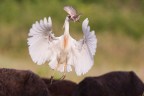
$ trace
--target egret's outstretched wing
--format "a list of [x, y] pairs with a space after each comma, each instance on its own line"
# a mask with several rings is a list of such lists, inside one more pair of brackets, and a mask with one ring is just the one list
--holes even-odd
[[[45, 18], [42, 20], [39, 21], [41, 22], [36, 21], [36, 23], [32, 25], [32, 29], [31, 27], [29, 34], [27, 35], [29, 36], [28, 41], [29, 49], [29, 53], [31, 57], [34, 62], [40, 65], [41, 64], [45, 63], [47, 61], [54, 61], [51, 59], [55, 58], [56, 55], [55, 55], [57, 51], [55, 50], [59, 47], [57, 46], [58, 47], [54, 46], [58, 43], [59, 39], [59, 38], [54, 36], [54, 34], [52, 34], [52, 22], [50, 16], [47, 21], [47, 18]], [[53, 63], [52, 66], [54, 66]]]
[[77, 11], [71, 6], [65, 6], [64, 9], [70, 16], [74, 16], [77, 15]]
[[94, 31], [90, 32], [90, 27], [88, 25], [88, 21], [89, 23], [88, 19], [85, 19], [82, 24], [82, 29], [84, 34], [84, 38], [79, 41], [78, 42], [73, 39], [73, 44], [74, 44], [72, 48], [72, 50], [70, 54], [70, 58], [72, 59], [70, 59], [73, 64], [75, 68], [75, 70], [78, 76], [79, 75], [84, 74], [89, 71], [89, 70], [92, 66], [94, 62], [94, 60], [93, 56], [95, 55], [97, 44], [97, 39]]
[[90, 52], [92, 56], [95, 55], [97, 44], [97, 39], [95, 33], [95, 31], [91, 31], [90, 33], [90, 26], [88, 26], [88, 22], [89, 22], [88, 18], [87, 18], [83, 21], [82, 28], [84, 35], [84, 37], [83, 42], [87, 45]]

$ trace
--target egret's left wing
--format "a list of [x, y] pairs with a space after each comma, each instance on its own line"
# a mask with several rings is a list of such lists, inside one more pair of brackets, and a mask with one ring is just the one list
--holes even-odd
[[82, 24], [82, 29], [84, 34], [84, 38], [79, 41], [78, 42], [73, 39], [73, 46], [71, 50], [70, 54], [69, 58], [70, 56], [69, 62], [73, 63], [73, 65], [75, 68], [75, 70], [78, 76], [79, 75], [84, 74], [89, 71], [92, 66], [94, 62], [94, 58], [93, 58], [95, 54], [97, 45], [97, 39], [94, 31], [90, 32], [90, 27], [88, 25], [88, 21], [89, 23], [88, 19], [85, 19]]
[[41, 64], [45, 63], [46, 61], [50, 61], [49, 65], [54, 69], [55, 66], [53, 66], [57, 64], [52, 62], [54, 62], [56, 57], [59, 52], [58, 51], [59, 49], [58, 44], [59, 46], [60, 37], [55, 37], [53, 33], [52, 32], [52, 21], [50, 17], [48, 18], [49, 19], [45, 18], [42, 20], [39, 21], [41, 22], [35, 21], [37, 22], [33, 24], [28, 35], [29, 35], [28, 42], [29, 48], [29, 52], [31, 57], [34, 62], [40, 65]]

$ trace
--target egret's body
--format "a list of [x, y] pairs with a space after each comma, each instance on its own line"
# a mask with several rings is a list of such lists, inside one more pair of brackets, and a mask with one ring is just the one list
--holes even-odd
[[40, 22], [36, 22], [32, 27], [30, 30], [29, 36], [31, 36], [28, 38], [29, 52], [31, 57], [34, 62], [40, 65], [41, 64], [45, 63], [47, 61], [49, 62], [49, 66], [53, 69], [62, 72], [68, 72], [72, 71], [72, 66], [74, 67], [77, 74], [78, 75], [85, 74], [92, 66], [94, 62], [93, 59], [93, 57], [96, 51], [96, 47], [97, 41], [94, 31], [90, 32], [90, 28], [88, 25], [88, 19], [85, 19], [82, 25], [82, 29], [84, 34], [84, 38], [79, 41], [77, 41], [70, 36], [69, 31], [69, 20], [71, 20], [67, 17], [66, 17], [64, 25], [64, 33], [63, 35], [59, 37], [55, 37], [52, 33], [52, 22], [50, 17], [49, 16], [48, 21], [45, 17], [44, 20], [40, 20]]

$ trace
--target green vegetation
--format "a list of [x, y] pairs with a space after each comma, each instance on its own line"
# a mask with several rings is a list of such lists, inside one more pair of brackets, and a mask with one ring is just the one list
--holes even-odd
[[[67, 5], [71, 5], [77, 8], [83, 15], [81, 19], [82, 22], [84, 18], [88, 17], [90, 20], [90, 24], [92, 28], [93, 29], [100, 33], [105, 32], [109, 32], [113, 34], [118, 33], [122, 33], [132, 37], [135, 39], [139, 39], [143, 37], [144, 33], [144, 6], [144, 0], [138, 0], [140, 1], [132, 0], [109, 0], [111, 1], [103, 0], [91, 0], [87, 1], [83, 0], [52, 0], [0, 0], [1, 1], [0, 6], [0, 39], [1, 37], [0, 43], [0, 47], [2, 51], [5, 50], [14, 50], [18, 51], [22, 50], [26, 48], [26, 43], [27, 34], [32, 24], [33, 23], [37, 20], [41, 19], [45, 17], [51, 16], [54, 23], [54, 30], [57, 32], [61, 27], [64, 21], [65, 16], [66, 14], [63, 10], [63, 6]], [[80, 23], [74, 26], [76, 27], [71, 28], [72, 30], [77, 31], [81, 31]], [[58, 33], [56, 34], [60, 34], [62, 33]]]
[[[45, 17], [51, 16], [53, 23], [53, 29], [56, 36], [63, 34], [62, 28], [66, 14], [62, 8], [66, 5], [70, 5], [75, 7], [78, 11], [78, 12], [82, 14], [81, 21], [80, 23], [71, 23], [70, 30], [71, 35], [78, 40], [78, 38], [82, 37], [81, 26], [81, 22], [87, 17], [89, 18], [90, 22], [91, 29], [95, 30], [97, 35], [98, 41], [98, 45], [97, 52], [95, 58], [95, 65], [94, 69], [87, 75], [95, 75], [114, 70], [134, 70], [142, 77], [144, 65], [143, 56], [144, 58], [144, 41], [143, 43], [144, 37], [144, 0], [0, 0], [0, 67], [14, 68], [25, 69], [29, 69], [34, 71], [43, 76], [47, 76], [46, 72], [47, 68], [47, 64], [41, 67], [36, 65], [32, 62], [30, 57], [28, 54], [27, 44], [27, 40], [28, 36], [27, 35], [33, 23], [37, 20], [43, 19]], [[72, 78], [71, 76], [67, 78]]]

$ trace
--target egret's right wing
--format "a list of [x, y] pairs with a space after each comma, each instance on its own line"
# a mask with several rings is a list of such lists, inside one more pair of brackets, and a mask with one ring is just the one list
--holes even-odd
[[84, 74], [88, 72], [92, 66], [94, 62], [94, 60], [93, 56], [95, 55], [97, 44], [97, 39], [94, 31], [90, 32], [90, 27], [88, 25], [88, 21], [89, 23], [88, 19], [85, 19], [82, 24], [82, 29], [84, 34], [84, 38], [79, 41], [76, 41], [73, 39], [71, 52], [69, 54], [69, 65], [72, 65], [72, 62], [75, 68], [75, 70], [78, 76], [79, 75]]
[[57, 50], [59, 47], [57, 45], [59, 41], [59, 38], [54, 36], [54, 34], [52, 34], [52, 22], [50, 16], [47, 21], [47, 18], [45, 18], [42, 20], [39, 21], [41, 22], [36, 21], [36, 23], [32, 25], [32, 29], [31, 27], [29, 34], [27, 35], [29, 36], [28, 41], [29, 49], [29, 53], [31, 57], [34, 62], [40, 65], [41, 64], [46, 63], [44, 62], [51, 60], [49, 61], [54, 61], [51, 59], [55, 58]]

